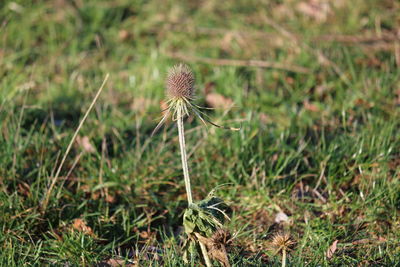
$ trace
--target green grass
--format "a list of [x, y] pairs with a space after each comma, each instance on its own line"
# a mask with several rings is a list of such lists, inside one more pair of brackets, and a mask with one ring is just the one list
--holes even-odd
[[[356, 0], [331, 2], [326, 20], [318, 20], [300, 11], [298, 1], [187, 1], [62, 1], [5, 1], [0, 2], [0, 266], [91, 266], [114, 259], [125, 261], [140, 259], [142, 266], [183, 266], [181, 247], [182, 216], [187, 204], [181, 168], [176, 126], [171, 124], [149, 138], [161, 115], [160, 101], [164, 98], [164, 80], [168, 68], [180, 61], [169, 56], [173, 53], [217, 59], [257, 59], [307, 68], [307, 74], [276, 69], [239, 66], [220, 66], [198, 62], [187, 62], [197, 75], [198, 103], [205, 106], [204, 86], [213, 82], [214, 91], [231, 99], [236, 104], [232, 110], [217, 109], [208, 113], [217, 123], [243, 126], [240, 133], [202, 127], [199, 120], [190, 120], [185, 123], [194, 198], [199, 201], [218, 185], [229, 183], [218, 191], [218, 195], [231, 205], [234, 211], [229, 228], [238, 234], [230, 254], [232, 266], [280, 266], [280, 256], [273, 251], [271, 241], [274, 234], [283, 231], [289, 233], [297, 244], [288, 256], [288, 266], [396, 266], [400, 261], [400, 53], [398, 36], [393, 39], [400, 26], [400, 5], [395, 1]], [[94, 151], [89, 152], [76, 142], [67, 158], [46, 210], [39, 208], [74, 132], [107, 73], [111, 77], [78, 136], [89, 138]], [[338, 40], [342, 36], [383, 36], [382, 40], [363, 42]], [[289, 222], [277, 224], [273, 221], [280, 210], [289, 216]], [[329, 260], [326, 256], [327, 249], [337, 239], [337, 250]], [[318, 54], [323, 54], [331, 63], [324, 62]], [[337, 41], [327, 40], [330, 33]]]

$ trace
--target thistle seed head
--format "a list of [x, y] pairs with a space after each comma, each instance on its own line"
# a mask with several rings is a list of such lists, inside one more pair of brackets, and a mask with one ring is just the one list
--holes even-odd
[[291, 238], [289, 234], [285, 233], [278, 233], [273, 237], [272, 244], [275, 248], [277, 253], [278, 252], [281, 252], [282, 250], [289, 251], [293, 247], [295, 243]]
[[181, 64], [176, 65], [169, 70], [168, 75], [166, 81], [166, 92], [169, 99], [180, 99], [185, 98], [189, 100], [193, 99], [194, 95], [194, 90], [195, 78], [193, 73], [189, 66], [181, 63]]

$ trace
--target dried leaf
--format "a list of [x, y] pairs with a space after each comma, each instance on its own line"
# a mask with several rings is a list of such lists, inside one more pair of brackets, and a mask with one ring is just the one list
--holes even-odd
[[275, 222], [279, 224], [280, 223], [284, 222], [288, 222], [289, 221], [289, 217], [283, 212], [279, 212], [276, 214], [275, 221]]
[[320, 111], [318, 107], [317, 106], [313, 104], [308, 101], [304, 101], [303, 104], [304, 108], [309, 111], [314, 112], [318, 112]]
[[123, 29], [119, 31], [118, 36], [120, 41], [124, 41], [128, 40], [131, 36], [131, 35], [127, 30]]
[[260, 113], [259, 115], [259, 119], [261, 123], [266, 124], [270, 123], [272, 122], [272, 118], [268, 115], [264, 113]]
[[319, 22], [324, 22], [326, 21], [328, 16], [331, 12], [331, 8], [329, 3], [318, 0], [308, 0], [310, 1], [306, 1], [300, 2], [297, 6], [297, 10], [305, 15], [310, 17]]
[[94, 236], [94, 234], [91, 228], [92, 227], [87, 226], [85, 221], [83, 219], [77, 218], [78, 219], [74, 219], [73, 224], [73, 229], [78, 230], [76, 231], [81, 232], [88, 235], [93, 236]]
[[220, 229], [215, 232], [211, 238], [204, 237], [197, 233], [195, 233], [195, 235], [199, 241], [200, 242], [204, 244], [207, 248], [209, 256], [213, 259], [217, 260], [223, 267], [229, 267], [231, 266], [229, 262], [228, 255], [226, 249], [226, 240], [220, 240], [219, 238], [215, 238], [215, 237], [225, 230]]
[[326, 253], [326, 257], [329, 259], [331, 259], [332, 258], [334, 254], [337, 249], [337, 246], [338, 240], [335, 240], [332, 244], [328, 249]]
[[168, 110], [167, 112], [169, 105], [168, 107], [168, 103], [165, 101], [160, 101], [160, 107], [162, 111], [162, 114], [163, 116], [167, 114]]
[[207, 82], [204, 87], [204, 95], [207, 95], [213, 92], [215, 87], [215, 83], [213, 82]]
[[231, 32], [227, 32], [224, 36], [222, 40], [221, 41], [221, 48], [226, 51], [231, 51], [231, 48], [232, 42], [234, 39], [234, 34]]
[[78, 136], [76, 140], [77, 144], [86, 152], [88, 153], [92, 153], [96, 152], [96, 150], [92, 145], [90, 142], [89, 137], [86, 136], [82, 137]]
[[230, 107], [234, 104], [233, 103], [232, 99], [229, 98], [217, 93], [209, 93], [211, 94], [206, 95], [206, 102], [210, 107], [215, 108], [223, 108], [225, 109]]
[[155, 102], [152, 100], [147, 98], [141, 97], [137, 97], [136, 99], [135, 97], [131, 103], [130, 108], [134, 111], [136, 111], [140, 113], [143, 113], [149, 109], [149, 107], [154, 106], [155, 106]]
[[30, 191], [30, 187], [27, 183], [23, 182], [22, 181], [19, 185], [18, 183], [18, 192], [23, 195], [27, 197], [30, 196], [31, 192]]
[[106, 194], [105, 199], [106, 202], [109, 203], [115, 203], [117, 199], [116, 198], [116, 197], [110, 194]]

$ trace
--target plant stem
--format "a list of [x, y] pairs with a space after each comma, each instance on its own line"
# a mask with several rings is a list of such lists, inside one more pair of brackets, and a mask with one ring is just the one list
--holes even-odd
[[286, 265], [286, 249], [283, 249], [282, 254], [282, 265], [280, 266], [285, 267]]
[[188, 202], [189, 206], [193, 203], [191, 188], [191, 186], [189, 174], [187, 160], [187, 156], [185, 142], [184, 134], [183, 117], [183, 113], [181, 108], [178, 108], [177, 111], [178, 118], [177, 119], [178, 128], [179, 136], [179, 140], [181, 153], [182, 167], [184, 175], [184, 178], [187, 195]]
[[209, 257], [208, 256], [207, 248], [206, 247], [203, 243], [199, 241], [199, 243], [203, 256], [205, 263], [207, 267], [211, 267], [213, 266]]

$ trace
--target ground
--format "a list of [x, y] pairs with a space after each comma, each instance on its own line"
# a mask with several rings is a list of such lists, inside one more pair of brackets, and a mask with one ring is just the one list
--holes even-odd
[[[168, 69], [178, 62], [186, 62], [196, 74], [197, 104], [215, 109], [206, 111], [214, 122], [242, 129], [237, 132], [205, 126], [196, 118], [188, 118], [185, 123], [189, 162], [195, 200], [203, 199], [212, 189], [232, 207], [231, 221], [226, 226], [234, 237], [230, 244], [229, 255], [232, 266], [281, 266], [281, 255], [272, 242], [276, 234], [288, 234], [294, 243], [287, 255], [288, 266], [396, 266], [400, 261], [400, 36], [400, 5], [398, 1], [382, 0], [325, 1], [321, 0], [153, 1], [104, 0], [10, 1], [0, 2], [0, 266], [54, 266], [133, 265], [140, 261], [141, 266], [182, 266], [182, 216], [187, 204], [180, 159], [176, 125], [171, 121], [151, 138], [151, 134], [165, 108], [164, 81]], [[109, 78], [67, 154], [72, 138], [107, 74]], [[57, 173], [65, 155], [65, 162]]]

